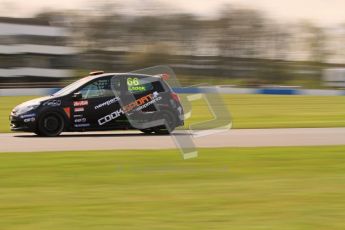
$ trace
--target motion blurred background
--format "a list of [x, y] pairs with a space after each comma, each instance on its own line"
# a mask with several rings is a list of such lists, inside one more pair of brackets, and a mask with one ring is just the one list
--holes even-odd
[[[109, 230], [117, 229], [180, 230], [200, 229], [235, 230], [289, 229], [308, 230], [345, 230], [345, 146], [319, 146], [319, 142], [341, 138], [345, 131], [345, 0], [155, 0], [61, 0], [57, 1], [29, 0], [0, 0], [0, 146], [7, 152], [0, 152], [0, 230], [68, 229]], [[40, 95], [48, 95], [51, 89], [60, 88], [94, 70], [103, 70], [109, 72], [127, 72], [161, 64], [171, 66], [183, 87], [206, 82], [231, 95], [221, 95], [227, 108], [231, 112], [234, 129], [255, 129], [271, 142], [278, 139], [264, 129], [277, 128], [280, 133], [302, 132], [294, 139], [301, 143], [311, 139], [318, 146], [302, 147], [239, 147], [198, 149], [198, 158], [183, 161], [178, 149], [144, 150], [74, 151], [92, 137], [101, 148], [104, 139], [117, 143], [124, 139], [137, 148], [149, 138], [154, 143], [159, 142], [159, 136], [126, 133], [65, 135], [61, 138], [41, 138], [30, 134], [10, 133], [9, 115], [14, 106]], [[214, 119], [206, 103], [200, 100], [192, 103], [192, 117], [186, 121], [186, 125]], [[241, 134], [241, 130], [232, 130], [224, 136], [224, 142], [233, 141], [231, 134], [238, 132], [243, 143], [251, 143], [255, 136]], [[49, 141], [64, 141], [69, 139], [71, 144], [60, 144], [67, 150], [60, 152], [49, 145]], [[36, 140], [51, 148], [49, 152], [34, 152]], [[326, 134], [316, 139], [296, 128], [313, 128], [306, 133]], [[10, 145], [21, 145], [27, 152], [11, 152]], [[281, 95], [261, 95], [257, 94], [285, 94]], [[282, 138], [282, 144], [289, 138]]]
[[299, 1], [295, 0], [287, 1], [248, 0], [184, 1], [144, 0], [114, 1], [62, 0], [58, 2], [48, 1], [0, 0], [0, 89], [11, 88], [54, 88], [61, 87], [93, 70], [102, 70], [112, 72], [125, 72], [155, 65], [164, 64], [172, 66], [183, 86], [206, 82], [213, 85], [224, 85], [236, 87], [251, 87], [286, 86], [293, 88], [345, 88], [345, 16], [342, 11], [344, 4], [341, 0], [322, 1], [318, 0]]

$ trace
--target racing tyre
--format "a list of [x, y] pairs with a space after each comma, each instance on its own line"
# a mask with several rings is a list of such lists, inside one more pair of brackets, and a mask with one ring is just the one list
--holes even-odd
[[157, 116], [156, 116], [154, 120], [158, 120], [163, 119], [166, 125], [158, 126], [159, 127], [154, 127], [153, 130], [156, 134], [165, 135], [167, 135], [173, 132], [176, 127], [176, 119], [171, 112], [166, 111], [166, 112], [161, 113]]
[[40, 136], [51, 137], [55, 137], [59, 135], [60, 135], [64, 128], [64, 120], [62, 116], [59, 113], [55, 112], [50, 112], [52, 113], [47, 113], [42, 116], [39, 120], [38, 127], [38, 132]]

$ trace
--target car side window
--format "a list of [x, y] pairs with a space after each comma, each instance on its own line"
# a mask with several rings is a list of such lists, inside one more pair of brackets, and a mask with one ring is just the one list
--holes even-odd
[[114, 95], [111, 89], [110, 82], [110, 78], [104, 78], [95, 81], [89, 84], [84, 87], [79, 91], [81, 94], [83, 99], [98, 98], [105, 97], [109, 97], [114, 96]]

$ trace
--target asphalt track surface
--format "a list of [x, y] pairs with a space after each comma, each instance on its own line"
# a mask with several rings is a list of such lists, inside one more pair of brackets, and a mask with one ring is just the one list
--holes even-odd
[[[113, 150], [136, 149], [167, 149], [176, 148], [174, 138], [170, 136], [156, 135], [146, 135], [136, 131], [126, 132], [117, 132], [96, 132], [74, 133], [63, 133], [60, 137], [50, 138], [39, 137], [30, 133], [14, 133], [0, 134], [0, 152], [29, 152], [52, 151], [93, 150]], [[191, 137], [194, 143], [198, 147], [212, 148], [219, 147], [248, 147], [281, 146], [313, 146], [336, 145], [345, 145], [345, 128], [295, 128], [293, 129], [236, 129], [200, 137], [179, 132], [175, 133], [176, 137], [181, 138], [186, 138]]]

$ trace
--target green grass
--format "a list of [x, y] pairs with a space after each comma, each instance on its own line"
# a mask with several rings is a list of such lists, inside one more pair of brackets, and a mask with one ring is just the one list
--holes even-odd
[[[232, 115], [233, 128], [291, 128], [314, 127], [345, 127], [345, 96], [287, 96], [265, 95], [223, 95], [224, 101]], [[203, 120], [207, 120], [211, 118], [206, 105], [200, 101], [196, 101], [193, 106], [193, 114], [190, 123], [197, 122]]]
[[254, 230], [259, 229], [286, 230], [328, 230], [345, 229], [345, 146], [332, 147], [247, 148], [211, 149], [201, 149], [198, 158], [184, 161], [176, 150], [159, 151], [99, 151], [77, 152], [23, 153], [0, 153], [0, 228], [5, 230], [70, 229], [106, 230], [121, 229], [146, 229], [150, 230], [161, 229], [217, 229]]
[[[298, 127], [345, 127], [345, 96], [285, 96], [263, 95], [223, 95], [224, 101], [232, 115], [234, 128], [267, 128]], [[9, 127], [8, 116], [12, 108], [19, 103], [34, 97], [0, 97], [0, 132], [9, 132]], [[201, 101], [196, 101], [193, 105], [193, 116], [186, 124], [208, 120], [212, 118], [207, 108], [206, 104]]]
[[9, 116], [12, 109], [17, 105], [28, 100], [35, 98], [37, 98], [37, 96], [17, 96], [1, 97], [0, 95], [0, 132], [7, 132], [11, 131], [9, 129], [10, 124], [9, 121]]

